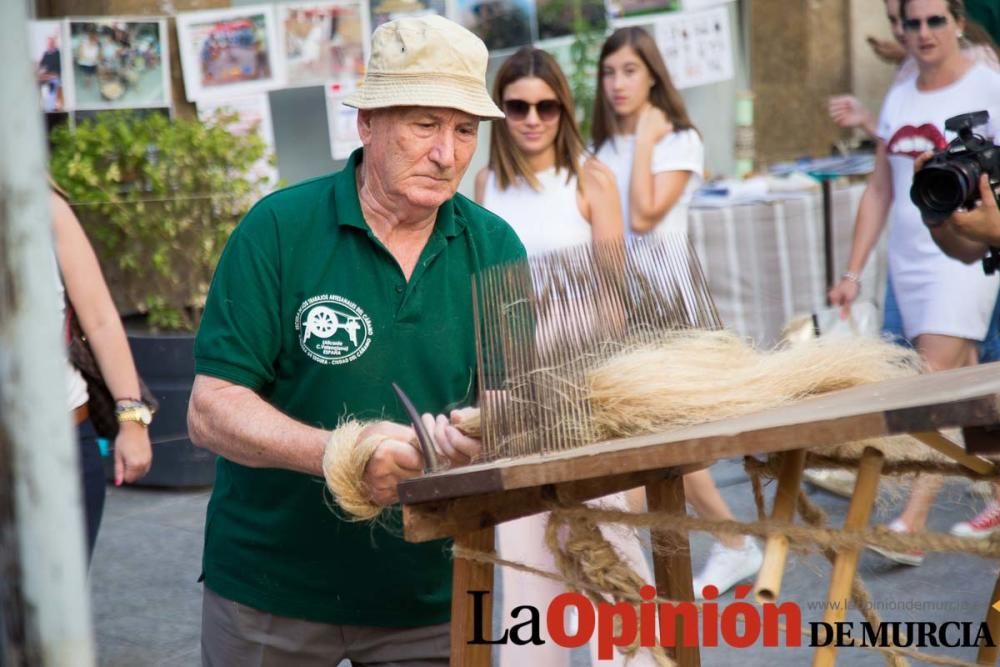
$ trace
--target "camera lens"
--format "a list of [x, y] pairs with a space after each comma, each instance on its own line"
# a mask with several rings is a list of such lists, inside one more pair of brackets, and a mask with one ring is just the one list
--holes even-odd
[[976, 162], [961, 160], [942, 165], [926, 166], [915, 174], [911, 191], [911, 199], [916, 206], [926, 213], [939, 217], [946, 217], [968, 201], [970, 194], [974, 193], [980, 170], [979, 166]]

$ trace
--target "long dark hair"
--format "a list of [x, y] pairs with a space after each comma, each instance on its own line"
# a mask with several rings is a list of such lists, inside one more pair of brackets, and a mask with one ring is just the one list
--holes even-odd
[[627, 46], [632, 48], [643, 62], [654, 80], [654, 84], [650, 90], [649, 99], [653, 105], [663, 111], [676, 130], [695, 129], [688, 115], [684, 101], [675, 87], [653, 37], [645, 30], [636, 26], [617, 29], [606, 41], [602, 48], [598, 62], [597, 83], [592, 129], [593, 144], [596, 151], [619, 130], [618, 120], [613, 108], [605, 93], [602, 81], [602, 70], [605, 59], [622, 48]]
[[[579, 175], [580, 158], [584, 150], [584, 143], [575, 120], [573, 97], [565, 76], [555, 59], [545, 51], [530, 47], [523, 47], [505, 61], [496, 75], [493, 92], [494, 101], [502, 108], [504, 91], [508, 85], [523, 78], [537, 78], [543, 81], [553, 90], [561, 107], [559, 126], [555, 139], [555, 165], [558, 170], [567, 170], [567, 180]], [[518, 177], [523, 178], [533, 188], [537, 190], [541, 187], [537, 178], [511, 136], [505, 121], [493, 121], [491, 129], [491, 139], [489, 155], [489, 167], [496, 175], [498, 187], [503, 191], [511, 186]]]

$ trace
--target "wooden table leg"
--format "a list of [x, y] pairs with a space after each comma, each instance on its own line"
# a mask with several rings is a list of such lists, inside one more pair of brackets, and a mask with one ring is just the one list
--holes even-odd
[[[774, 521], [789, 522], [793, 520], [806, 458], [806, 450], [800, 449], [785, 453], [782, 458], [782, 465], [771, 516]], [[761, 603], [776, 602], [780, 592], [789, 546], [788, 538], [784, 535], [770, 535], [766, 542], [763, 560], [754, 589], [755, 598]]]
[[[690, 546], [688, 536], [654, 528], [652, 532], [654, 573], [658, 595], [667, 599], [678, 600], [693, 600], [692, 572], [690, 556]], [[655, 481], [646, 485], [647, 504], [650, 512], [662, 512], [684, 513], [686, 509], [682, 475], [663, 480]], [[676, 649], [674, 654], [679, 667], [700, 667], [700, 652], [698, 646], [688, 647], [682, 646], [683, 624], [678, 618], [675, 640]]]
[[[997, 611], [992, 605], [996, 603], [1000, 598], [1000, 576], [998, 576], [992, 595], [989, 601], [989, 606], [986, 617], [986, 621], [991, 635], [995, 643], [1000, 634], [1000, 611]], [[989, 646], [981, 643], [977, 655], [977, 664], [982, 665], [996, 665], [1000, 654], [1000, 646]]]
[[[456, 558], [453, 563], [453, 574], [450, 663], [451, 667], [490, 667], [492, 644], [468, 644], [474, 635], [476, 605], [469, 591], [489, 591], [484, 598], [485, 609], [481, 615], [480, 633], [483, 638], [492, 638], [492, 616], [494, 569], [493, 563], [482, 563]], [[494, 551], [494, 527], [460, 535], [455, 538], [456, 547], [490, 553]]]
[[[844, 529], [848, 531], [864, 529], [868, 524], [878, 490], [884, 459], [882, 452], [872, 447], [866, 447], [860, 460], [857, 478], [844, 523]], [[860, 552], [859, 548], [843, 549], [837, 554], [833, 567], [827, 601], [828, 603], [823, 620], [834, 627], [846, 617], [846, 601], [850, 596]], [[832, 667], [836, 661], [836, 646], [832, 645], [817, 648], [812, 663], [813, 667]]]

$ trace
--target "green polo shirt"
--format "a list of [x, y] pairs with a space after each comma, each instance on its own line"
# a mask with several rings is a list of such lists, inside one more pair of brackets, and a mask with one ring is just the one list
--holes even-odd
[[[333, 429], [344, 416], [409, 423], [390, 386], [397, 381], [422, 412], [440, 413], [475, 401], [476, 369], [470, 275], [484, 267], [523, 257], [525, 251], [510, 226], [460, 194], [441, 206], [433, 231], [409, 281], [363, 219], [354, 172], [363, 155], [355, 151], [343, 171], [275, 192], [257, 203], [232, 234], [216, 271], [195, 345], [196, 372], [246, 386], [291, 417], [317, 427]], [[249, 468], [220, 457], [207, 516], [203, 565], [206, 586], [222, 596], [273, 614], [330, 623], [398, 627], [443, 623], [450, 618], [451, 571], [449, 541], [409, 544], [403, 540], [398, 506], [381, 525], [341, 521], [322, 479], [286, 470]]]

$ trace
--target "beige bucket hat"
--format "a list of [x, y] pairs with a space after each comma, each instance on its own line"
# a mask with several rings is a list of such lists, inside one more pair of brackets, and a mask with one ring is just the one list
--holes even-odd
[[456, 23], [437, 15], [400, 18], [379, 26], [372, 36], [371, 55], [363, 85], [342, 103], [361, 110], [398, 106], [421, 106], [454, 108], [482, 118], [503, 118], [504, 114], [491, 99], [485, 84], [488, 52], [483, 42], [471, 32]]

